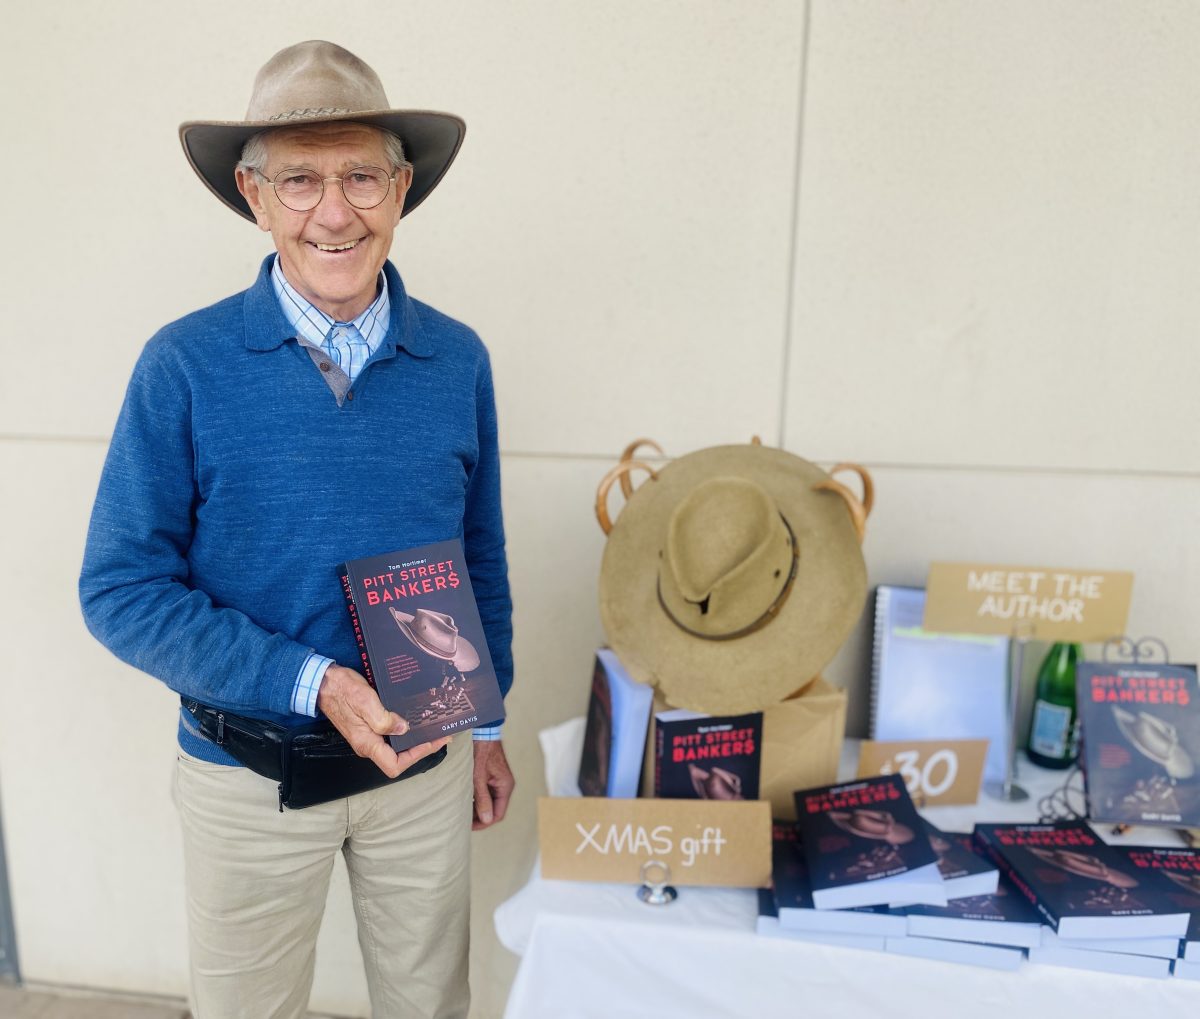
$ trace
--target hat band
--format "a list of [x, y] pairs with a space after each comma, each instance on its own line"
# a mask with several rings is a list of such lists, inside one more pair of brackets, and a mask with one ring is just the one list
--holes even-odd
[[737, 639], [750, 634], [764, 627], [775, 618], [782, 609], [790, 593], [797, 572], [798, 548], [794, 533], [785, 516], [780, 512], [780, 517], [789, 535], [791, 550], [791, 558], [788, 575], [781, 590], [774, 600], [760, 616], [746, 627], [728, 634], [715, 635], [702, 633], [689, 627], [675, 616], [663, 598], [661, 587], [661, 574], [656, 579], [656, 592], [659, 604], [669, 619], [680, 629], [692, 636], [711, 641], [721, 641]]
[[283, 120], [289, 120], [322, 116], [328, 116], [340, 114], [349, 114], [353, 112], [349, 108], [339, 107], [324, 107], [320, 108], [312, 108], [296, 109], [286, 112], [278, 113], [266, 119], [271, 122]]

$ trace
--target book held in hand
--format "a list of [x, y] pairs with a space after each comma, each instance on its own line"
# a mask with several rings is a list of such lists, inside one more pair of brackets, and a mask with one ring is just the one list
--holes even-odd
[[817, 909], [831, 909], [867, 905], [946, 904], [946, 894], [935, 854], [901, 776], [894, 774], [796, 792], [797, 825]]
[[762, 712], [755, 712], [734, 716], [717, 716], [679, 709], [659, 712], [655, 715], [655, 739], [654, 796], [660, 798], [689, 798], [719, 800], [758, 800], [762, 747]]
[[404, 735], [388, 737], [396, 752], [469, 729], [503, 721], [504, 706], [467, 571], [461, 541], [455, 539], [347, 562], [339, 568], [365, 675], [375, 687], [384, 706], [405, 719], [410, 728]]
[[632, 679], [611, 649], [603, 648], [596, 652], [579, 772], [579, 786], [583, 796], [606, 796], [612, 798], [632, 798], [637, 797], [653, 697], [653, 689]]
[[1041, 915], [1046, 923], [1062, 938], [1080, 939], [1166, 936], [1183, 937], [1190, 919], [1187, 912], [1161, 900], [1120, 854], [1104, 843], [1084, 821], [1060, 821], [1049, 824], [978, 824], [974, 831], [975, 840]]
[[1200, 827], [1200, 689], [1195, 666], [1142, 663], [1137, 664], [1079, 663], [1076, 673], [1077, 701], [1083, 741], [1081, 764], [1084, 771], [1089, 818], [1106, 822]]

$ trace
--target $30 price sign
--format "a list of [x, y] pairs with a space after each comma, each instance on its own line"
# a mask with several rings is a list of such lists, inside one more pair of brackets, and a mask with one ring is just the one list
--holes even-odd
[[973, 740], [932, 740], [864, 741], [861, 746], [857, 777], [869, 777], [884, 774], [900, 774], [909, 792], [917, 806], [971, 804], [977, 802], [988, 743], [987, 739]]

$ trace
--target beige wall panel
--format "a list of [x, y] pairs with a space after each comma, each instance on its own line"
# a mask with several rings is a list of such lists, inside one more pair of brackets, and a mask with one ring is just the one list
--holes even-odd
[[[1128, 630], [1132, 636], [1156, 635], [1167, 642], [1175, 661], [1194, 662], [1200, 659], [1200, 636], [1195, 625], [1200, 596], [1200, 478], [982, 471], [896, 469], [876, 467], [877, 503], [869, 522], [865, 548], [870, 582], [924, 586], [931, 560], [969, 561], [1134, 571], [1135, 577]], [[849, 690], [848, 732], [865, 735], [869, 700], [870, 624], [865, 618], [828, 671], [829, 678]]]
[[195, 8], [127, 0], [111, 5], [25, 5], [4, 35], [5, 78], [39, 87], [0, 89], [0, 106], [26, 150], [54, 172], [39, 172], [36, 186], [72, 188], [59, 229], [46, 229], [46, 202], [30, 193], [31, 177], [10, 207], [9, 233], [22, 241], [3, 256], [10, 283], [22, 297], [4, 347], [14, 355], [50, 330], [67, 355], [52, 391], [12, 372], [0, 377], [0, 434], [107, 435], [133, 361], [149, 334], [178, 315], [247, 286], [268, 242], [215, 201], [190, 173], [174, 136], [181, 119], [241, 117], [254, 71], [275, 48], [303, 38], [332, 37], [359, 52], [379, 69], [394, 103], [458, 111], [470, 125], [460, 160], [429, 204], [402, 224], [393, 253], [413, 293], [470, 322], [495, 353], [506, 447], [520, 450], [609, 452], [632, 431], [648, 431], [678, 450], [778, 431], [804, 6], [789, 0], [740, 5], [723, 0], [570, 4], [541, 0], [410, 5], [371, 0], [348, 10], [323, 2], [298, 2], [283, 8], [218, 0]]
[[[505, 747], [519, 786], [509, 815], [500, 826], [475, 836], [473, 860], [472, 984], [477, 1016], [499, 1017], [518, 960], [496, 941], [491, 917], [495, 907], [525, 883], [536, 854], [536, 797], [544, 793], [543, 761], [536, 734], [543, 728], [584, 713], [590, 688], [594, 650], [604, 641], [598, 614], [598, 574], [604, 539], [592, 511], [596, 485], [610, 465], [607, 460], [523, 457], [503, 459], [504, 500], [514, 612], [515, 687], [507, 702], [509, 717], [505, 727]], [[618, 512], [619, 492], [613, 499], [612, 512]]]
[[785, 441], [810, 455], [900, 463], [1196, 470], [1200, 467], [1200, 349], [1194, 330], [1200, 311], [1200, 208], [1194, 183], [1200, 174], [1200, 113], [1194, 73], [1200, 58], [1200, 6], [1179, 0], [1151, 4], [1027, 0], [991, 4], [887, 0], [862, 5], [815, 0], [809, 30], [794, 302]]
[[22, 976], [28, 980], [170, 994], [185, 989], [185, 928], [178, 829], [170, 797], [177, 701], [165, 688], [113, 659], [86, 632], [78, 607], [76, 585], [91, 502], [105, 447], [98, 443], [0, 442], [0, 472], [17, 496], [0, 502], [0, 555], [9, 578], [2, 607], [7, 664], [0, 674], [0, 769], [6, 845]]

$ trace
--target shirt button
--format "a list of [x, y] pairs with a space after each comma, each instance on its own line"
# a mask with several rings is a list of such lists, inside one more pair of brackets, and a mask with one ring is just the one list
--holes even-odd
[[330, 363], [326, 361], [322, 361], [319, 366], [319, 367], [322, 372], [326, 372], [330, 371], [331, 367]]
[[347, 392], [346, 397], [346, 399], [351, 401], [355, 398], [353, 392]]

